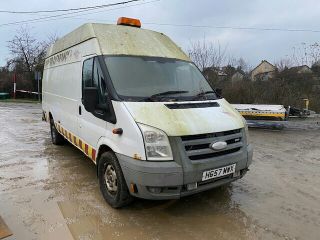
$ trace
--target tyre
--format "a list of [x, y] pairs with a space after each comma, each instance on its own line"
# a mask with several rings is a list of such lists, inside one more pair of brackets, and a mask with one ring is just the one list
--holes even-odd
[[105, 200], [114, 208], [120, 208], [127, 205], [131, 203], [133, 199], [129, 192], [119, 163], [117, 158], [114, 153], [110, 152], [106, 152], [101, 155], [99, 160], [98, 167], [98, 175], [100, 190]]
[[51, 118], [50, 121], [51, 138], [53, 144], [56, 145], [63, 145], [65, 143], [65, 139], [64, 138], [57, 130], [55, 126], [53, 118]]

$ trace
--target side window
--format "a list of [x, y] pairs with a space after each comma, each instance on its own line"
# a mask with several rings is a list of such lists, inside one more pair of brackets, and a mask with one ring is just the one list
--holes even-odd
[[106, 104], [107, 93], [106, 88], [106, 83], [97, 57], [94, 61], [93, 74], [93, 86], [98, 88], [99, 96], [99, 104]]
[[105, 78], [104, 77], [99, 63], [98, 58], [92, 58], [84, 61], [83, 65], [82, 78], [82, 90], [85, 88], [90, 87], [94, 87], [98, 89], [98, 95], [99, 100], [98, 104], [106, 104], [106, 99], [107, 95]]
[[102, 71], [98, 58], [94, 57], [86, 60], [83, 62], [82, 77], [82, 102], [84, 107], [87, 111], [92, 113], [96, 117], [108, 121], [112, 123], [116, 123], [116, 117], [113, 110], [112, 105], [109, 105], [108, 98], [107, 83]]
[[92, 58], [84, 61], [83, 65], [82, 76], [82, 89], [86, 87], [92, 87], [93, 73], [92, 75], [93, 69], [93, 58]]

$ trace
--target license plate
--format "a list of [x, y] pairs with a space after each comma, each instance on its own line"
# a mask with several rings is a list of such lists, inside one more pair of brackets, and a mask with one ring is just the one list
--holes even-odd
[[202, 181], [204, 181], [215, 178], [231, 174], [235, 172], [236, 164], [232, 164], [234, 165], [231, 165], [215, 169], [209, 170], [210, 171], [205, 171], [203, 172]]

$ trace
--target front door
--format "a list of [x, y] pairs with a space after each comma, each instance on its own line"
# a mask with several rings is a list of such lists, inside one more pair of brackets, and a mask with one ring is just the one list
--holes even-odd
[[[107, 100], [106, 80], [103, 74], [99, 61], [98, 57], [89, 57], [83, 61], [82, 78], [82, 98], [79, 104], [79, 136], [85, 144], [89, 145], [88, 149], [91, 151], [90, 147], [96, 149], [97, 144], [100, 138], [105, 135], [108, 122], [104, 119]], [[85, 88], [91, 88], [93, 87], [98, 89], [98, 102], [96, 108], [92, 113], [88, 111], [83, 104], [84, 97], [83, 92]], [[90, 157], [90, 153], [86, 154]]]

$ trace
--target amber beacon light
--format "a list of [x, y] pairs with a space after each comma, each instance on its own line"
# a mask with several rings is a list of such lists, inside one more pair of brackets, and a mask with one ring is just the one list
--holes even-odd
[[139, 19], [136, 19], [124, 17], [120, 17], [117, 22], [117, 25], [121, 25], [130, 26], [134, 27], [141, 28], [141, 23]]

